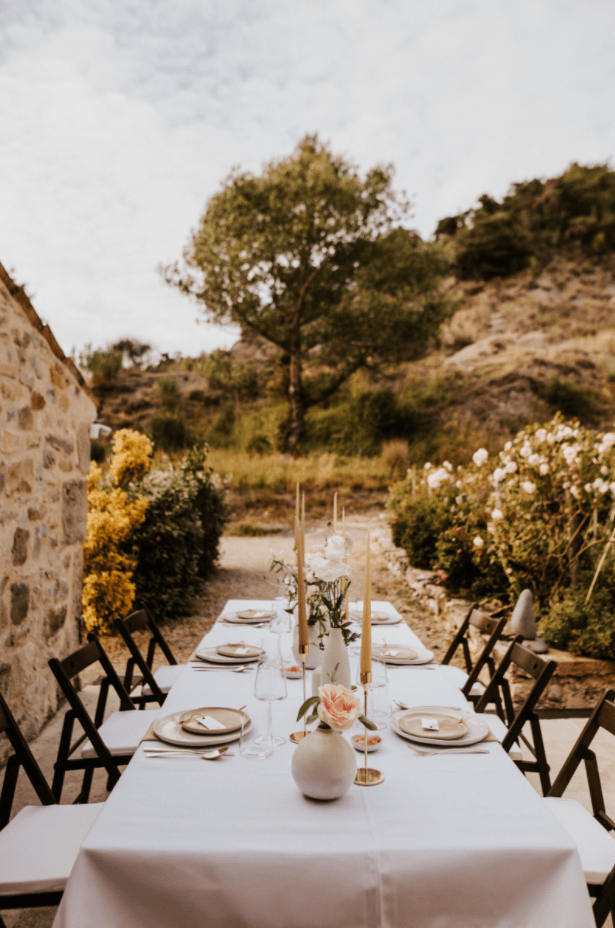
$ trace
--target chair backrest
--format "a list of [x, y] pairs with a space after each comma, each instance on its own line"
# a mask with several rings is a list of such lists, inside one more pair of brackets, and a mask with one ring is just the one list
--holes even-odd
[[[477, 681], [484, 667], [488, 669], [491, 678], [495, 672], [495, 661], [492, 655], [496, 645], [500, 639], [506, 624], [506, 618], [494, 618], [479, 610], [477, 604], [473, 603], [452, 641], [441, 663], [449, 664], [457, 650], [461, 647], [468, 675], [468, 679], [462, 689], [464, 695], [469, 696], [471, 689]], [[486, 639], [483, 649], [474, 663], [470, 649], [470, 627], [477, 628]]]
[[[154, 699], [161, 705], [165, 702], [165, 696], [156, 681], [152, 671], [153, 661], [156, 646], [159, 644], [165, 656], [170, 655], [172, 659], [170, 663], [176, 662], [162, 634], [145, 609], [141, 609], [129, 614], [125, 619], [117, 619], [114, 624], [125, 643], [130, 653], [124, 676], [124, 687], [130, 694], [133, 684], [133, 672], [136, 665], [142, 676], [141, 682], [146, 683], [150, 687]], [[133, 636], [136, 632], [146, 632], [150, 634], [146, 658], [143, 657]]]
[[[66, 752], [71, 753], [88, 737], [98, 756], [109, 764], [111, 769], [116, 769], [110, 753], [99, 735], [97, 730], [104, 720], [107, 696], [111, 685], [120, 699], [120, 711], [134, 710], [135, 706], [122, 684], [118, 675], [96, 636], [90, 632], [88, 643], [61, 661], [56, 658], [49, 659], [49, 666], [72, 710], [74, 718], [78, 720], [85, 733]], [[97, 662], [101, 665], [104, 675], [101, 681], [99, 695], [93, 720], [86, 708], [73, 682], [74, 677]]]
[[615, 822], [606, 812], [596, 755], [589, 747], [600, 728], [608, 731], [611, 735], [615, 735], [615, 690], [608, 688], [604, 693], [583, 729], [560, 771], [548, 794], [553, 797], [561, 797], [571, 780], [580, 764], [584, 761], [594, 817], [608, 830], [615, 830]]
[[0, 733], [5, 733], [14, 751], [7, 762], [2, 789], [0, 796], [0, 830], [5, 827], [9, 820], [20, 768], [23, 767], [41, 803], [45, 805], [55, 804], [56, 800], [43, 774], [17, 724], [4, 697], [0, 693]]
[[[517, 765], [524, 771], [535, 771], [539, 773], [543, 794], [547, 793], [550, 788], [549, 766], [547, 762], [539, 718], [535, 711], [537, 705], [557, 667], [555, 660], [547, 660], [522, 646], [522, 636], [517, 636], [510, 645], [483, 695], [476, 705], [476, 712], [484, 712], [491, 703], [499, 709], [503, 703], [505, 720], [508, 729], [501, 746], [508, 752], [519, 740], [523, 741], [535, 757], [535, 761], [518, 761]], [[514, 706], [510, 684], [505, 675], [513, 664], [535, 681], [524, 702], [517, 710]], [[532, 733], [533, 743], [528, 740], [522, 729], [529, 723]]]

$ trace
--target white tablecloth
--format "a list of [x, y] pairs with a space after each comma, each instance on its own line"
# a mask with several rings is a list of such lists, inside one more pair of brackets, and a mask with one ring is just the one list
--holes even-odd
[[[594, 923], [578, 855], [569, 837], [497, 743], [489, 743], [489, 755], [419, 757], [388, 728], [381, 750], [370, 756], [370, 764], [385, 772], [385, 783], [371, 788], [353, 786], [341, 800], [325, 804], [306, 799], [297, 789], [289, 771], [294, 746], [288, 742], [263, 761], [239, 756], [209, 762], [196, 758], [147, 760], [141, 747], [114, 789], [81, 849], [53, 928], [381, 928], [592, 928]], [[159, 714], [210, 705], [243, 706], [257, 721], [264, 718], [264, 705], [253, 698], [254, 673], [206, 673], [185, 669]], [[392, 695], [414, 705], [466, 706], [463, 696], [440, 670], [390, 667]], [[302, 696], [302, 681], [288, 680], [288, 699], [274, 704], [274, 729], [286, 735], [299, 727], [295, 721]], [[207, 637], [207, 645], [242, 640], [257, 644], [264, 630], [216, 625]], [[373, 632], [387, 641], [410, 643], [418, 641], [404, 623], [379, 628]], [[231, 601], [225, 611], [237, 610], [239, 603]]]

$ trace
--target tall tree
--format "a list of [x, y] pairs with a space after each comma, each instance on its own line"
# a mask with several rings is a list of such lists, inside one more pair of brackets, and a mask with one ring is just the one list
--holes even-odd
[[449, 304], [439, 293], [439, 282], [447, 264], [438, 245], [424, 244], [416, 234], [399, 226], [410, 210], [406, 199], [392, 190], [392, 166], [375, 166], [362, 181], [353, 165], [331, 151], [314, 136], [305, 136], [290, 157], [266, 164], [260, 177], [234, 169], [210, 201], [184, 252], [183, 261], [163, 269], [166, 281], [196, 298], [208, 319], [223, 324], [233, 323], [266, 339], [279, 348], [289, 409], [286, 442], [291, 451], [300, 447], [306, 409], [327, 399], [360, 367], [376, 368], [384, 363], [415, 356], [424, 349], [449, 311]]

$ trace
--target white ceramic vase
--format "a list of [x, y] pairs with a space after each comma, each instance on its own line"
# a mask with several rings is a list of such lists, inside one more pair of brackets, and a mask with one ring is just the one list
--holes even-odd
[[357, 765], [356, 755], [350, 743], [339, 733], [331, 729], [324, 729], [319, 727], [298, 743], [293, 755], [291, 771], [296, 784], [304, 795], [317, 800], [331, 800], [339, 798], [345, 794], [352, 784], [356, 775]]
[[341, 684], [349, 689], [351, 685], [351, 676], [350, 665], [347, 648], [343, 636], [342, 628], [331, 628], [325, 639], [325, 646], [321, 663], [319, 685], [330, 683]]
[[[313, 669], [320, 666], [323, 658], [323, 651], [319, 646], [319, 640], [318, 635], [320, 626], [317, 624], [313, 626], [308, 626], [308, 634], [309, 650], [306, 663], [307, 669]], [[295, 619], [294, 623], [292, 649], [296, 661], [301, 667], [301, 657], [299, 652], [298, 627], [297, 611], [295, 608]]]

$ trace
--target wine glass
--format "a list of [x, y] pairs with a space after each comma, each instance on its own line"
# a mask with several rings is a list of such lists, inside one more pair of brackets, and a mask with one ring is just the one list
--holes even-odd
[[271, 622], [269, 627], [272, 632], [277, 635], [283, 635], [292, 631], [292, 621], [291, 614], [286, 611], [288, 605], [288, 601], [286, 597], [276, 597], [272, 607], [276, 614], [276, 616]]
[[256, 699], [267, 702], [267, 733], [254, 739], [242, 752], [245, 756], [260, 757], [268, 757], [272, 752], [274, 746], [284, 743], [287, 739], [272, 734], [272, 702], [286, 698], [287, 693], [286, 680], [283, 674], [281, 660], [277, 658], [272, 659], [265, 651], [259, 660], [256, 673], [254, 691]]

